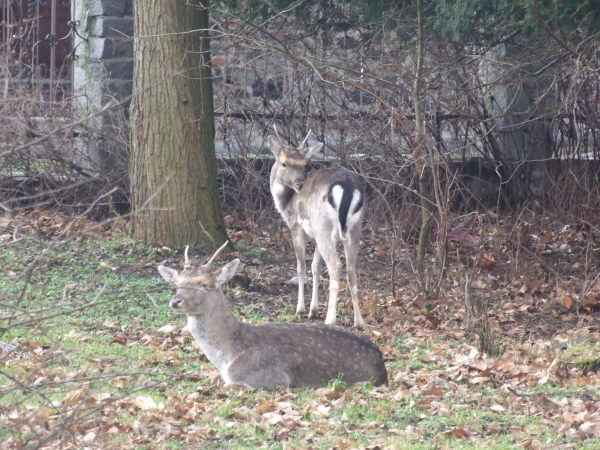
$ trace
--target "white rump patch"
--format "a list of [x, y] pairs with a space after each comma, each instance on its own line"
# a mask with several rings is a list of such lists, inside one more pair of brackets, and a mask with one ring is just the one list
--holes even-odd
[[359, 190], [355, 188], [352, 198], [347, 218], [347, 229], [353, 228], [356, 223], [357, 223], [361, 216], [361, 210], [354, 212], [356, 207], [361, 200], [361, 194]]
[[331, 193], [333, 200], [334, 205], [333, 206], [336, 211], [339, 212], [339, 209], [341, 202], [344, 190], [341, 185], [336, 185], [331, 189]]

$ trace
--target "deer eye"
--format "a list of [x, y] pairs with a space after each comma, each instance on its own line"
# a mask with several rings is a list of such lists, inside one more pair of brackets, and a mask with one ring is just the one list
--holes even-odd
[[200, 286], [201, 289], [205, 289], [209, 286], [205, 283], [202, 283]]
[[285, 167], [283, 168], [287, 167], [287, 164], [286, 163], [282, 163], [282, 167]]

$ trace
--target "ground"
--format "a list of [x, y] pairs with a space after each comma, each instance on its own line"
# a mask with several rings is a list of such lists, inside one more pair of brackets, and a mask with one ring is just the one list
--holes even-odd
[[[104, 225], [84, 219], [74, 220], [53, 211], [39, 211], [0, 219], [0, 293], [0, 448], [125, 448], [587, 448], [600, 448], [599, 316], [600, 312], [600, 232], [593, 225], [521, 216], [456, 221], [447, 241], [448, 255], [442, 290], [435, 300], [419, 292], [411, 264], [411, 236], [401, 236], [396, 245], [395, 287], [391, 288], [391, 243], [387, 229], [369, 224], [364, 229], [359, 271], [361, 306], [367, 325], [366, 334], [381, 347], [389, 374], [389, 387], [375, 388], [368, 383], [349, 387], [341, 380], [334, 380], [325, 388], [268, 392], [230, 389], [214, 384], [216, 369], [204, 358], [185, 327], [185, 318], [170, 311], [167, 304], [172, 292], [155, 271], [158, 264], [182, 268], [182, 249], [149, 248], [127, 237], [122, 219]], [[239, 256], [244, 267], [237, 283], [226, 290], [235, 314], [244, 321], [307, 321], [294, 315], [297, 287], [288, 281], [295, 275], [295, 260], [288, 233], [276, 215], [256, 224], [245, 215], [230, 214], [227, 219], [236, 253], [223, 256], [222, 262]], [[353, 318], [348, 294], [342, 291], [337, 325], [350, 330]], [[327, 272], [321, 282], [321, 318], [326, 304]], [[192, 263], [201, 263], [207, 255], [191, 253]]]

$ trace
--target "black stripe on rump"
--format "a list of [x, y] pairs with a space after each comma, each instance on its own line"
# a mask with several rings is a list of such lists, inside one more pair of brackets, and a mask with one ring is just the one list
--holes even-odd
[[332, 193], [334, 186], [341, 186], [343, 190], [342, 196], [338, 212], [338, 218], [343, 232], [345, 233], [347, 228], [346, 224], [350, 206], [352, 201], [353, 193], [355, 189], [359, 190], [360, 198], [352, 213], [353, 214], [360, 210], [363, 205], [363, 192], [354, 185], [349, 177], [346, 177], [344, 181], [332, 184], [329, 189], [328, 200], [331, 206], [335, 209], [336, 207]]

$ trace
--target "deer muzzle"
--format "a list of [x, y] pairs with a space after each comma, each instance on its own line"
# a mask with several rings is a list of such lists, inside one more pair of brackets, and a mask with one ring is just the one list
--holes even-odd
[[172, 298], [170, 302], [170, 307], [173, 309], [177, 309], [181, 307], [183, 303], [183, 298], [178, 296], [176, 296]]
[[303, 178], [297, 178], [293, 183], [295, 190], [298, 191], [301, 189], [305, 181], [305, 180], [304, 176]]

